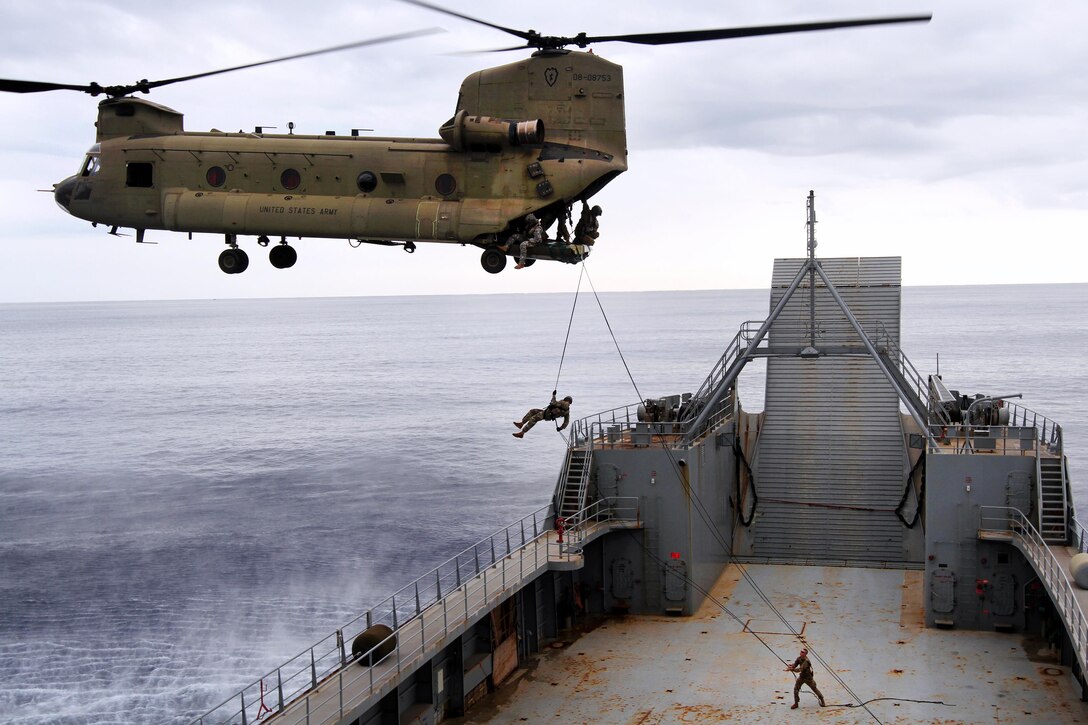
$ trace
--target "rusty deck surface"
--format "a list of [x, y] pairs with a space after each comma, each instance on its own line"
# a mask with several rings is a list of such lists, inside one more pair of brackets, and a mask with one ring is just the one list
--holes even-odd
[[709, 602], [694, 617], [632, 616], [607, 620], [595, 629], [552, 646], [461, 719], [446, 720], [455, 723], [591, 723], [598, 724], [835, 722], [840, 723], [1088, 723], [1088, 704], [1079, 700], [1080, 690], [1071, 673], [1042, 641], [1022, 635], [924, 628], [922, 572], [883, 569], [747, 564], [747, 574], [806, 642], [814, 657], [815, 678], [829, 705], [820, 709], [814, 695], [803, 689], [800, 709], [791, 710], [793, 679], [779, 659], [792, 661], [801, 645], [764, 602], [737, 566], [729, 565], [712, 591], [733, 616]]

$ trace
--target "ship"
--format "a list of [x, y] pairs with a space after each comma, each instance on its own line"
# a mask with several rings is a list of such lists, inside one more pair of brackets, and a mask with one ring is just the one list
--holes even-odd
[[[639, 401], [573, 421], [551, 501], [437, 566], [193, 721], [194, 725], [575, 722], [579, 723], [782, 722], [813, 716], [828, 722], [1088, 723], [1088, 619], [1088, 532], [1075, 516], [1062, 428], [1009, 391], [961, 391], [935, 373], [922, 375], [899, 347], [903, 265], [900, 257], [817, 258], [815, 197], [807, 198], [807, 255], [774, 260], [767, 319], [742, 325], [698, 390]], [[741, 372], [757, 359], [765, 364], [764, 410], [755, 413], [742, 406]], [[805, 648], [822, 695], [796, 686], [796, 656]]]

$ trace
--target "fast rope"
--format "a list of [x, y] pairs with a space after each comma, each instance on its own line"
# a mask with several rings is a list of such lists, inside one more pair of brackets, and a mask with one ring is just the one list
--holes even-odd
[[555, 383], [552, 389], [558, 390], [558, 385], [564, 361], [575, 312], [579, 296], [582, 279], [586, 272], [584, 264], [581, 267], [580, 274], [573, 303], [567, 330]]
[[615, 347], [631, 383], [640, 400], [644, 400], [632, 375], [607, 316], [599, 297], [593, 284], [584, 259], [582, 265], [586, 278], [589, 283], [607, 328], [612, 338]]

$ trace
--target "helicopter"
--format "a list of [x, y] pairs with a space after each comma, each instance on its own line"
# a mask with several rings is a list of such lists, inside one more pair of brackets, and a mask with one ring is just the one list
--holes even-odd
[[524, 267], [542, 259], [575, 264], [589, 256], [592, 244], [567, 230], [575, 203], [584, 204], [628, 167], [622, 67], [585, 48], [603, 42], [661, 45], [855, 27], [929, 21], [926, 15], [634, 34], [553, 36], [501, 26], [420, 0], [400, 1], [513, 35], [524, 42], [498, 51], [530, 51], [528, 58], [472, 73], [462, 81], [453, 115], [437, 129], [439, 138], [407, 138], [348, 135], [274, 134], [257, 125], [252, 132], [185, 131], [181, 112], [134, 95], [170, 84], [322, 54], [405, 40], [435, 31], [414, 31], [176, 78], [112, 86], [0, 79], [0, 91], [24, 94], [68, 89], [106, 98], [99, 102], [95, 142], [85, 154], [77, 173], [54, 185], [54, 199], [65, 212], [111, 231], [132, 228], [139, 243], [149, 230], [222, 235], [227, 247], [218, 256], [219, 269], [230, 275], [246, 271], [250, 260], [239, 239], [254, 236], [275, 269], [291, 268], [298, 254], [287, 238], [344, 238], [354, 245], [399, 246], [411, 254], [419, 242], [457, 244], [481, 249], [480, 265], [491, 275], [502, 271], [528, 231], [527, 216], [534, 215], [546, 231], [557, 225], [556, 234], [528, 248]]

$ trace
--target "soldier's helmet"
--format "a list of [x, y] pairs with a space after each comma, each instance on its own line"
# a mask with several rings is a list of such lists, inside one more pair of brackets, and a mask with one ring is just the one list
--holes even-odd
[[537, 222], [537, 217], [533, 213], [529, 213], [525, 218], [526, 222], [530, 224], [533, 224]]
[[592, 207], [591, 211], [594, 215], [599, 216], [602, 214], [602, 210], [600, 206], [596, 205]]
[[565, 400], [569, 404], [573, 402], [573, 399], [570, 395], [566, 396], [562, 399]]

